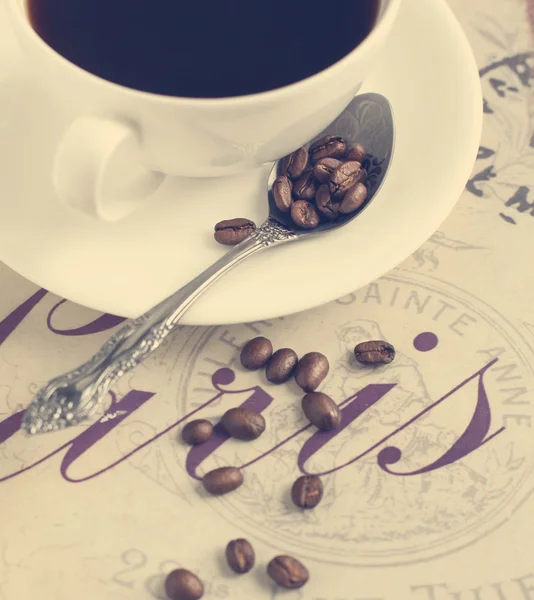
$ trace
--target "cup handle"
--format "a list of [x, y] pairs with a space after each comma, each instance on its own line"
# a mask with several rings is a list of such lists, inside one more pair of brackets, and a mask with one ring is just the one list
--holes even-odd
[[145, 168], [142, 164], [140, 146], [137, 134], [131, 126], [116, 120], [93, 117], [81, 117], [72, 123], [60, 142], [56, 152], [53, 168], [53, 184], [57, 195], [62, 202], [92, 217], [109, 222], [118, 221], [131, 213], [159, 188], [165, 178], [165, 174]]

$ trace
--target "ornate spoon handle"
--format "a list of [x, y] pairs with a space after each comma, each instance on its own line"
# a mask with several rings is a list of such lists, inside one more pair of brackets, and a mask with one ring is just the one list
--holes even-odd
[[23, 420], [23, 428], [31, 434], [57, 430], [78, 424], [94, 413], [112, 385], [126, 373], [134, 368], [156, 349], [171, 332], [194, 301], [225, 273], [250, 256], [268, 247], [297, 239], [298, 235], [270, 217], [266, 222], [244, 241], [235, 247], [201, 274], [171, 296], [138, 318], [127, 323], [88, 361], [77, 369], [51, 380], [37, 395], [27, 410]]

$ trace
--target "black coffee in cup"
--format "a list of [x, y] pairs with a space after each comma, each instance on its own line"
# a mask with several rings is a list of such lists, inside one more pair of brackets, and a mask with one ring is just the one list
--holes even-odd
[[133, 89], [172, 96], [206, 98], [230, 97], [273, 90], [304, 79], [325, 69], [344, 57], [363, 41], [372, 29], [376, 21], [380, 0], [335, 0], [329, 3], [324, 0], [27, 0], [30, 19], [35, 30], [49, 46], [74, 64], [100, 77]]

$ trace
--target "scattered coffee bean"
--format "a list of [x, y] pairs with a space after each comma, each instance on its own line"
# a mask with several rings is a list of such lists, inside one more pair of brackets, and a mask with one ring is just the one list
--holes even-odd
[[347, 191], [339, 207], [339, 212], [342, 214], [349, 214], [354, 212], [362, 206], [366, 199], [368, 194], [368, 191], [366, 187], [363, 183], [358, 183]]
[[292, 186], [291, 182], [287, 176], [283, 175], [278, 177], [274, 182], [272, 188], [274, 201], [277, 207], [281, 212], [286, 213], [290, 211], [292, 200]]
[[182, 431], [182, 438], [185, 443], [194, 446], [202, 444], [209, 440], [213, 433], [213, 426], [210, 421], [203, 419], [199, 419], [190, 422], [186, 424]]
[[350, 149], [347, 154], [345, 160], [350, 161], [356, 161], [362, 163], [365, 158], [366, 158], [367, 154], [366, 150], [361, 144], [357, 144], [354, 148]]
[[294, 180], [298, 178], [303, 174], [308, 162], [308, 151], [304, 146], [286, 157], [282, 161], [282, 173]]
[[266, 424], [264, 417], [258, 412], [248, 408], [242, 407], [229, 409], [223, 416], [221, 420], [221, 424], [226, 432], [233, 438], [245, 441], [251, 441], [258, 438], [265, 430]]
[[371, 366], [391, 363], [395, 357], [395, 350], [392, 345], [384, 341], [369, 341], [358, 344], [355, 348], [354, 352], [357, 361], [361, 364], [367, 366]]
[[297, 479], [293, 484], [291, 494], [293, 502], [298, 507], [306, 509], [313, 509], [321, 502], [323, 495], [323, 485], [321, 479], [315, 475], [303, 476]]
[[338, 406], [331, 397], [321, 392], [310, 392], [304, 396], [301, 403], [303, 412], [308, 420], [320, 430], [325, 431], [331, 431], [338, 428], [341, 422], [341, 412]]
[[292, 349], [284, 348], [276, 351], [268, 362], [266, 370], [266, 379], [272, 383], [279, 384], [284, 383], [290, 379], [294, 373], [298, 363], [298, 356]]
[[305, 200], [298, 200], [292, 204], [291, 211], [291, 217], [296, 226], [305, 229], [315, 229], [320, 223], [319, 214], [313, 205]]
[[293, 185], [293, 194], [297, 199], [306, 200], [312, 200], [315, 196], [316, 191], [317, 187], [313, 171], [310, 170], [305, 172]]
[[303, 356], [298, 363], [295, 373], [295, 379], [300, 388], [307, 392], [314, 392], [324, 380], [328, 374], [330, 368], [328, 359], [322, 354], [318, 352], [312, 352]]
[[340, 160], [333, 158], [325, 158], [318, 161], [315, 165], [313, 171], [315, 177], [319, 182], [323, 183], [327, 183], [335, 169], [341, 164]]
[[354, 185], [359, 182], [359, 177], [361, 169], [361, 164], [355, 161], [342, 163], [332, 174], [330, 180], [330, 191], [333, 196], [338, 199], [343, 198], [344, 194]]
[[280, 586], [286, 589], [297, 589], [306, 584], [309, 579], [309, 573], [305, 566], [296, 559], [289, 556], [277, 556], [268, 564], [267, 571], [269, 576]]
[[176, 569], [169, 574], [165, 581], [165, 590], [167, 595], [170, 600], [198, 600], [204, 595], [204, 585], [194, 573], [184, 569]]
[[217, 224], [216, 223], [214, 236], [216, 241], [220, 244], [232, 246], [236, 245], [244, 240], [255, 231], [256, 227], [255, 222], [242, 218], [233, 219], [222, 221]]
[[316, 162], [324, 158], [341, 158], [345, 155], [346, 149], [346, 143], [340, 136], [334, 135], [327, 135], [311, 145], [309, 152], [310, 157], [312, 161]]
[[271, 357], [273, 352], [273, 347], [271, 341], [264, 337], [258, 337], [249, 341], [242, 349], [240, 357], [241, 363], [244, 368], [251, 370], [257, 370], [265, 366]]
[[222, 467], [209, 472], [203, 477], [202, 482], [204, 487], [207, 492], [213, 495], [223, 495], [235, 490], [241, 486], [244, 480], [242, 472], [238, 468], [232, 467]]
[[229, 566], [236, 574], [244, 574], [249, 572], [253, 567], [255, 563], [255, 553], [251, 544], [246, 539], [238, 539], [228, 543], [226, 550], [226, 558]]
[[318, 211], [329, 220], [335, 220], [339, 215], [340, 203], [333, 200], [331, 195], [329, 186], [327, 184], [323, 184], [318, 188], [316, 196], [316, 206]]

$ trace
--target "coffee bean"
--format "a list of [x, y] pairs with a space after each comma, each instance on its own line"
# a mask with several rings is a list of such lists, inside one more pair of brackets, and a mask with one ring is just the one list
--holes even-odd
[[358, 176], [359, 177], [361, 169], [361, 163], [354, 161], [343, 163], [332, 173], [330, 180], [330, 191], [333, 196], [338, 199], [341, 199], [348, 190], [354, 185], [359, 182]]
[[337, 404], [326, 394], [319, 392], [310, 392], [304, 396], [301, 403], [303, 412], [309, 421], [321, 431], [331, 431], [338, 428], [341, 422], [341, 412]]
[[274, 182], [272, 188], [274, 201], [277, 207], [281, 212], [286, 213], [290, 210], [292, 202], [292, 184], [287, 176], [281, 175]]
[[294, 373], [298, 363], [298, 356], [292, 349], [284, 348], [276, 351], [268, 362], [266, 370], [266, 379], [272, 383], [279, 384], [284, 383], [289, 380]]
[[223, 495], [235, 490], [241, 486], [244, 480], [242, 472], [238, 469], [234, 467], [222, 467], [209, 472], [203, 477], [202, 482], [204, 487], [207, 492], [213, 495]]
[[309, 579], [309, 573], [305, 566], [296, 559], [291, 556], [276, 556], [268, 565], [267, 570], [269, 576], [280, 586], [286, 589], [297, 589], [306, 584]]
[[291, 208], [291, 217], [296, 226], [305, 229], [315, 229], [320, 223], [320, 218], [314, 206], [310, 203], [304, 200], [299, 200], [294, 202]]
[[324, 183], [328, 182], [333, 171], [341, 164], [340, 160], [333, 158], [325, 158], [318, 161], [315, 165], [313, 171], [315, 177], [319, 182]]
[[365, 158], [366, 158], [367, 154], [366, 150], [361, 144], [357, 144], [354, 148], [350, 149], [347, 154], [345, 160], [350, 161], [356, 161], [362, 163]]
[[226, 432], [233, 438], [245, 441], [250, 441], [258, 438], [264, 432], [266, 425], [264, 417], [259, 413], [249, 408], [241, 407], [229, 409], [223, 416], [221, 420], [221, 424]]
[[185, 443], [194, 446], [202, 444], [209, 440], [213, 433], [213, 426], [210, 421], [203, 419], [188, 422], [182, 431], [182, 438]]
[[295, 183], [293, 186], [293, 194], [297, 199], [306, 200], [312, 200], [315, 196], [317, 186], [312, 170], [305, 172]]
[[346, 143], [340, 136], [334, 135], [327, 135], [311, 145], [309, 152], [310, 157], [312, 161], [316, 162], [324, 158], [341, 158], [345, 155], [346, 149]]
[[242, 349], [240, 357], [241, 363], [244, 368], [251, 370], [257, 370], [265, 366], [272, 355], [273, 351], [273, 347], [271, 341], [264, 337], [258, 337], [249, 341]]
[[242, 218], [233, 219], [222, 221], [217, 224], [216, 223], [214, 237], [217, 242], [224, 245], [234, 246], [241, 242], [251, 235], [255, 231], [256, 227], [255, 222]]
[[328, 374], [330, 368], [328, 359], [322, 354], [318, 352], [312, 352], [303, 356], [298, 363], [295, 373], [295, 379], [300, 388], [307, 392], [314, 392], [324, 380]]
[[292, 487], [291, 495], [294, 504], [300, 508], [309, 509], [315, 508], [321, 501], [323, 496], [323, 485], [321, 479], [315, 475], [309, 476], [302, 476], [295, 481]]
[[395, 357], [395, 350], [392, 345], [384, 341], [369, 341], [358, 344], [355, 348], [354, 352], [357, 361], [363, 365], [367, 366], [371, 366], [391, 363]]
[[335, 220], [339, 215], [340, 202], [333, 201], [328, 184], [324, 184], [319, 187], [316, 196], [316, 206], [318, 211], [329, 220]]
[[176, 569], [169, 574], [165, 581], [165, 590], [167, 595], [170, 600], [198, 600], [204, 595], [204, 585], [194, 573], [184, 569]]
[[282, 161], [282, 174], [289, 177], [292, 179], [297, 179], [303, 174], [308, 162], [308, 151], [304, 146], [286, 157]]
[[251, 544], [246, 539], [238, 539], [228, 543], [226, 550], [226, 558], [229, 566], [236, 574], [244, 574], [249, 572], [253, 567], [255, 563], [255, 553]]
[[368, 193], [366, 186], [362, 183], [358, 183], [347, 191], [339, 207], [339, 212], [342, 214], [349, 214], [354, 212], [363, 205], [367, 197]]

